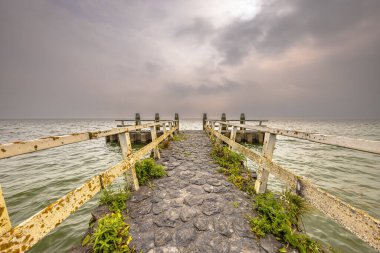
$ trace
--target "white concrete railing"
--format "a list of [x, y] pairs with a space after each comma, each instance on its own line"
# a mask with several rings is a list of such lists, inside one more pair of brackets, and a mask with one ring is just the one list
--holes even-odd
[[[258, 176], [254, 186], [257, 193], [264, 193], [266, 190], [269, 173], [273, 174], [276, 177], [296, 191], [299, 195], [303, 197], [314, 206], [333, 219], [364, 241], [378, 250], [380, 250], [380, 221], [371, 216], [366, 212], [356, 208], [328, 193], [320, 189], [308, 180], [295, 174], [279, 165], [272, 162], [273, 152], [275, 148], [276, 135], [281, 135], [308, 140], [310, 141], [378, 154], [380, 154], [380, 141], [359, 140], [350, 138], [308, 133], [302, 132], [277, 129], [267, 127], [238, 124], [216, 121], [207, 121], [205, 128], [207, 132], [227, 144], [231, 148], [239, 152], [259, 165]], [[242, 145], [235, 142], [236, 134], [238, 127], [264, 132], [263, 154], [260, 154]], [[222, 125], [231, 126], [230, 139], [222, 134]], [[215, 130], [216, 124], [218, 124], [217, 130]]]
[[[108, 186], [118, 177], [127, 172], [132, 178], [132, 186], [134, 190], [138, 190], [139, 186], [134, 167], [135, 163], [153, 150], [155, 158], [159, 158], [160, 154], [158, 148], [158, 144], [178, 130], [178, 120], [170, 121], [158, 122], [140, 125], [117, 128], [101, 131], [81, 133], [59, 136], [51, 136], [29, 141], [4, 144], [0, 144], [0, 159], [19, 155], [69, 144], [98, 138], [117, 134], [119, 139], [120, 145], [122, 150], [123, 160], [110, 168], [97, 175], [92, 177], [79, 187], [71, 191], [42, 210], [21, 223], [18, 226], [12, 227], [0, 185], [0, 252], [23, 252], [29, 249], [64, 220], [101, 190]], [[145, 128], [150, 128], [152, 138], [152, 142], [146, 145], [137, 151], [132, 153], [131, 142], [129, 132]], [[163, 135], [157, 138], [156, 129], [157, 125], [163, 127]]]

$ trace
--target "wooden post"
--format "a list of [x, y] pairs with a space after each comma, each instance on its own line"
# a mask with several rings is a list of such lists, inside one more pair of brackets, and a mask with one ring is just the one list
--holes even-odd
[[1, 235], [7, 232], [11, 229], [11, 222], [8, 213], [2, 190], [1, 185], [0, 186], [0, 235]]
[[179, 133], [179, 116], [178, 113], [175, 113], [175, 120], [176, 120], [175, 124], [178, 128], [178, 130], [175, 132]]
[[205, 127], [207, 119], [207, 114], [205, 113], [203, 113], [203, 130], [205, 130]]
[[[222, 122], [226, 122], [226, 114], [224, 113], [222, 113], [221, 120]], [[227, 130], [227, 125], [222, 124], [224, 125], [222, 125], [222, 130]]]
[[[171, 120], [169, 123], [169, 131], [171, 131], [173, 127], [173, 123]], [[171, 132], [170, 137], [173, 138], [173, 133], [172, 134]]]
[[[222, 125], [223, 124], [219, 123], [218, 128], [218, 133], [222, 134]], [[218, 143], [222, 144], [223, 143], [221, 139], [217, 139], [217, 143]]]
[[162, 123], [163, 131], [164, 136], [165, 135], [167, 130], [166, 127], [166, 122]]
[[[233, 126], [230, 133], [230, 139], [234, 141], [235, 141], [236, 137], [237, 127], [235, 126]], [[231, 148], [233, 147], [229, 146], [230, 149], [233, 149]]]
[[[130, 136], [128, 132], [124, 132], [119, 134], [118, 135], [120, 146], [122, 151], [122, 155], [124, 160], [127, 160], [128, 158], [132, 153], [132, 148]], [[133, 191], [138, 191], [139, 189], [139, 184], [136, 173], [135, 168], [135, 166], [132, 166], [130, 170], [129, 170], [125, 173], [128, 186], [132, 186]]]
[[[159, 113], [155, 113], [155, 121], [153, 122], [159, 122], [160, 120]], [[156, 126], [156, 130], [159, 131], [160, 130], [160, 126]]]
[[[245, 124], [245, 113], [241, 113], [240, 118], [240, 124]], [[240, 130], [245, 130], [245, 128], [241, 127]]]
[[[276, 135], [271, 133], [266, 132], [265, 134], [263, 148], [263, 156], [269, 160], [272, 160], [274, 149], [275, 149]], [[255, 189], [256, 193], [265, 193], [267, 186], [268, 178], [269, 174], [269, 170], [263, 167], [260, 167], [257, 174], [257, 179], [255, 183]]]
[[[151, 133], [152, 143], [157, 137], [156, 130], [157, 129], [153, 126], [150, 127]], [[156, 147], [153, 149], [154, 155], [154, 159], [160, 159], [160, 154], [159, 149], [160, 148]]]
[[211, 121], [211, 129], [214, 130], [215, 128], [215, 121]]

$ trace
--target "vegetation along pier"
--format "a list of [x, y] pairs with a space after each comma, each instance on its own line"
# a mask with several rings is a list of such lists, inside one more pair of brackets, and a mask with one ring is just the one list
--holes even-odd
[[[71, 252], [132, 252], [136, 251], [151, 252], [335, 252], [331, 248], [313, 240], [303, 233], [298, 221], [303, 212], [311, 205], [319, 209], [376, 249], [380, 251], [380, 222], [363, 211], [359, 210], [318, 188], [309, 181], [278, 165], [272, 161], [277, 135], [281, 135], [380, 155], [380, 142], [270, 128], [263, 125], [264, 120], [255, 120], [258, 124], [247, 124], [243, 113], [238, 120], [227, 120], [225, 114], [218, 120], [210, 120], [203, 114], [203, 130], [179, 131], [180, 121], [177, 113], [172, 121], [156, 119], [143, 124], [137, 113], [133, 125], [126, 125], [130, 120], [122, 120], [118, 127], [110, 130], [78, 133], [61, 136], [51, 136], [29, 141], [0, 144], [0, 159], [83, 141], [105, 137], [108, 142], [119, 141], [124, 160], [92, 178], [20, 224], [12, 227], [0, 187], [0, 252], [25, 252], [101, 190], [100, 206], [92, 212], [93, 217], [80, 245]], [[266, 190], [270, 173], [288, 185], [288, 190], [277, 196]], [[125, 175], [126, 186], [118, 190], [108, 188], [115, 179]], [[249, 139], [263, 145], [263, 153], [258, 153], [243, 144]], [[136, 151], [132, 151], [132, 138], [137, 142], [150, 142]], [[245, 163], [246, 158], [258, 164], [258, 171], [249, 170]]]

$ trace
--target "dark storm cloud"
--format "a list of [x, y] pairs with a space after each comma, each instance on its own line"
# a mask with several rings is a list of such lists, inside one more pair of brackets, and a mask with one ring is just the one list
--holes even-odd
[[368, 27], [378, 26], [380, 19], [380, 1], [374, 0], [363, 1], [351, 0], [317, 0], [303, 0], [275, 1], [265, 1], [261, 12], [252, 19], [243, 21], [237, 20], [225, 28], [221, 30], [218, 36], [214, 41], [214, 45], [221, 54], [223, 58], [223, 63], [231, 65], [239, 64], [243, 58], [247, 57], [252, 49], [262, 54], [273, 55], [282, 53], [291, 47], [310, 42], [318, 46], [328, 46], [332, 44], [344, 43], [345, 34]]

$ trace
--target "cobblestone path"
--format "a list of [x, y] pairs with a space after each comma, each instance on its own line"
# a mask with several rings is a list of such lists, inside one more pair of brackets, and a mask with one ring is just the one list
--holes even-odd
[[168, 176], [153, 181], [150, 186], [142, 186], [139, 191], [135, 192], [127, 204], [129, 217], [127, 221], [130, 225], [130, 232], [133, 238], [132, 244], [135, 245], [137, 251], [150, 252], [198, 252], [202, 253], [213, 252], [223, 253], [244, 252], [277, 252], [282, 245], [272, 236], [268, 236], [264, 239], [258, 240], [251, 231], [245, 215], [253, 215], [251, 201], [245, 194], [237, 189], [227, 181], [225, 176], [217, 172], [218, 165], [214, 163], [210, 156], [211, 144], [206, 134], [201, 131], [183, 131], [188, 138], [184, 141], [171, 142], [169, 149], [161, 151], [161, 159], [157, 162], [166, 166]]

